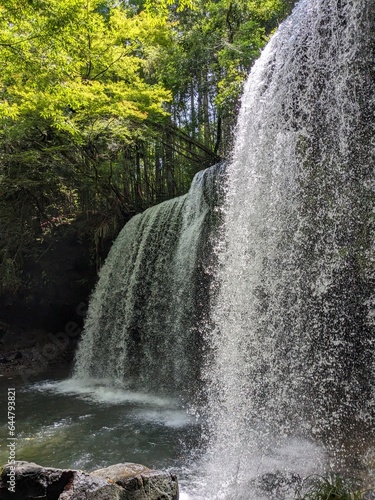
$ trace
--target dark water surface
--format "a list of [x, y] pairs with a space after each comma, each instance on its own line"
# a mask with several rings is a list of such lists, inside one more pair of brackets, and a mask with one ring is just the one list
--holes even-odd
[[[60, 379], [50, 378], [24, 385], [20, 378], [10, 379], [3, 376], [0, 380], [1, 434], [0, 463], [7, 463], [9, 456], [7, 445], [9, 434], [7, 423], [7, 389], [14, 386], [16, 390], [16, 460], [34, 461], [40, 465], [67, 468], [80, 468], [88, 471], [120, 462], [130, 462], [141, 463], [152, 468], [178, 468], [186, 462], [188, 451], [188, 442], [198, 434], [198, 426], [176, 400], [97, 385], [94, 381], [90, 381], [90, 385], [64, 378]], [[67, 374], [60, 373], [61, 378]]]

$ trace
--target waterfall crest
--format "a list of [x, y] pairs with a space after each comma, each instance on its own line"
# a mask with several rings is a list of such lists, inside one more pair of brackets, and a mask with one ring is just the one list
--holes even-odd
[[197, 325], [204, 315], [205, 275], [205, 268], [210, 252], [209, 228], [214, 222], [219, 180], [225, 166], [219, 165], [200, 172], [195, 176], [189, 194], [162, 203], [132, 218], [125, 226], [116, 240], [101, 271], [99, 281], [91, 298], [82, 338], [77, 351], [74, 377], [81, 379], [97, 379], [103, 383], [116, 384], [132, 389], [177, 395], [192, 392], [199, 378], [202, 337]]
[[283, 450], [278, 466], [282, 472], [295, 472], [296, 462], [308, 462], [308, 445], [294, 456], [294, 465], [285, 450], [287, 439], [302, 438], [324, 443], [332, 463], [340, 463], [340, 448], [355, 461], [352, 441], [364, 449], [370, 442], [374, 380], [374, 338], [369, 319], [370, 303], [373, 298], [373, 233], [371, 225], [374, 196], [373, 172], [374, 160], [374, 8], [371, 0], [301, 0], [288, 20], [280, 26], [252, 70], [245, 87], [237, 130], [233, 160], [229, 166], [224, 218], [212, 318], [215, 327], [206, 336], [212, 349], [204, 373], [207, 384], [209, 444], [207, 454], [207, 498], [244, 499], [261, 497], [260, 493], [249, 494], [249, 481], [267, 471], [267, 456], [278, 447]]

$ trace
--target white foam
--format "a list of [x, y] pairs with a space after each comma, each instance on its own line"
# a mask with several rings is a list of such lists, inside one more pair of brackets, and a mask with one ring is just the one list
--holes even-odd
[[193, 500], [193, 496], [192, 498], [187, 492], [181, 491], [179, 493], [179, 499], [182, 500]]
[[172, 408], [178, 406], [178, 401], [171, 398], [161, 397], [155, 395], [118, 388], [113, 387], [106, 385], [106, 381], [101, 380], [89, 379], [84, 380], [71, 378], [67, 380], [59, 381], [48, 381], [35, 384], [30, 388], [33, 390], [76, 395], [93, 402], [118, 405], [117, 404], [129, 403], [142, 404], [159, 407]]
[[196, 423], [195, 419], [187, 414], [184, 410], [179, 410], [167, 410], [163, 411], [153, 410], [144, 410], [137, 412], [137, 419], [144, 420], [158, 424], [167, 427], [176, 428], [176, 429], [185, 427]]

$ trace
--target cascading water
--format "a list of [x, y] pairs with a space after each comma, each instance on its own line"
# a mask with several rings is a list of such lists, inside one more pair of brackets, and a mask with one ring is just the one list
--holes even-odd
[[339, 469], [348, 465], [343, 456], [350, 456], [352, 466], [371, 444], [373, 419], [374, 345], [370, 321], [372, 290], [373, 240], [371, 229], [374, 195], [374, 57], [375, 8], [371, 0], [301, 0], [288, 20], [280, 26], [251, 72], [244, 91], [233, 158], [229, 168], [222, 234], [212, 310], [213, 329], [206, 334], [212, 350], [206, 361], [208, 441], [203, 482], [207, 485], [201, 498], [245, 500], [285, 498], [277, 484], [314, 472], [323, 458], [313, 443], [323, 444], [326, 462]]
[[[375, 8], [371, 0], [301, 0], [288, 20], [282, 24], [255, 65], [245, 87], [232, 162], [227, 169], [225, 201], [219, 216], [215, 210], [219, 188], [224, 181], [215, 168], [197, 174], [189, 194], [159, 205], [130, 220], [112, 248], [91, 301], [85, 330], [77, 355], [75, 378], [94, 378], [138, 390], [182, 395], [191, 401], [199, 391], [197, 412], [204, 415], [206, 423], [204, 454], [191, 498], [249, 500], [291, 498], [288, 485], [328, 464], [339, 470], [356, 466], [371, 445], [373, 416], [374, 354], [371, 319], [373, 304], [373, 239], [374, 91]], [[218, 243], [213, 243], [212, 229], [223, 219]], [[212, 292], [210, 318], [207, 311], [208, 289]]]
[[100, 279], [91, 299], [84, 332], [77, 353], [74, 377], [80, 379], [97, 379], [99, 383], [117, 384], [130, 389], [179, 396], [194, 392], [199, 376], [202, 338], [196, 326], [204, 316], [205, 290], [205, 275], [203, 262], [208, 262], [209, 248], [208, 228], [214, 223], [215, 215], [214, 209], [219, 190], [217, 186], [224, 166], [218, 165], [197, 174], [187, 195], [160, 204], [147, 210], [127, 223], [114, 244], [101, 273]]

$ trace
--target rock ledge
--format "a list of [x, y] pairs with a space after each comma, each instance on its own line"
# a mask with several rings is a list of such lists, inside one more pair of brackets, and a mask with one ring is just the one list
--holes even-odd
[[89, 473], [78, 470], [68, 470], [43, 467], [34, 463], [18, 461], [2, 466], [0, 470], [0, 498], [4, 500], [129, 500], [179, 500], [177, 476], [169, 473], [150, 469], [142, 465], [130, 463], [118, 464]]

